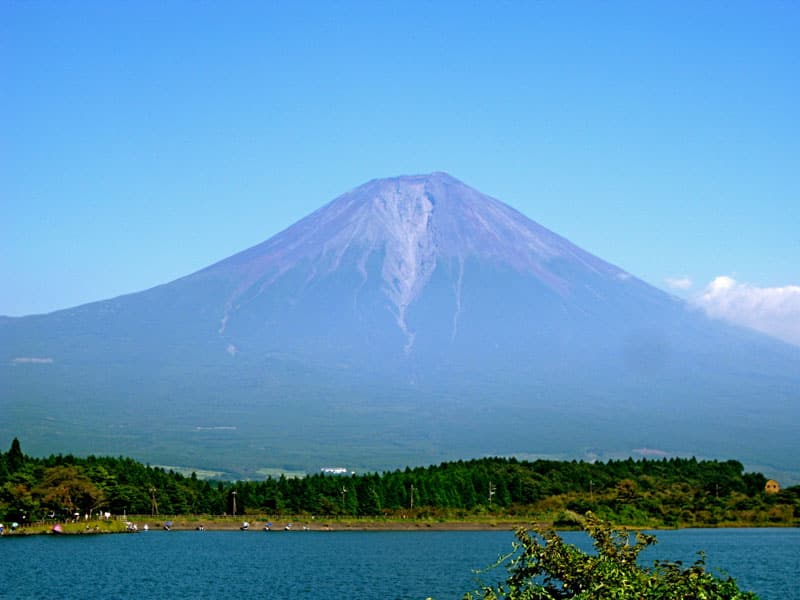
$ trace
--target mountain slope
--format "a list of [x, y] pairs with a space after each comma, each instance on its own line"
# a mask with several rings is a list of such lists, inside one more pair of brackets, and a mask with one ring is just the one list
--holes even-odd
[[0, 320], [0, 383], [10, 420], [0, 426], [0, 434], [25, 436], [26, 447], [47, 451], [118, 452], [172, 464], [227, 468], [249, 473], [261, 466], [314, 467], [330, 461], [375, 468], [487, 453], [558, 454], [572, 456], [628, 454], [638, 447], [709, 456], [732, 456], [773, 469], [792, 469], [797, 447], [791, 425], [797, 422], [800, 361], [797, 349], [756, 334], [714, 322], [679, 301], [577, 247], [509, 207], [442, 173], [371, 181], [343, 195], [267, 241], [191, 275], [147, 291], [44, 315]]

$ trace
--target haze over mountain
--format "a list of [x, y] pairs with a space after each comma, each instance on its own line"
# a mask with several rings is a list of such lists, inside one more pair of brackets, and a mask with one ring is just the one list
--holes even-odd
[[387, 468], [488, 454], [554, 455], [576, 457], [676, 454], [733, 457], [768, 471], [798, 473], [796, 427], [800, 413], [800, 349], [715, 320], [579, 248], [502, 203], [443, 173], [375, 180], [346, 193], [269, 240], [183, 278], [146, 291], [43, 315], [0, 319], [0, 380], [4, 413], [0, 433], [19, 436], [29, 451], [127, 454], [157, 463], [223, 470], [248, 475], [261, 468], [312, 469], [333, 464], [357, 468]]

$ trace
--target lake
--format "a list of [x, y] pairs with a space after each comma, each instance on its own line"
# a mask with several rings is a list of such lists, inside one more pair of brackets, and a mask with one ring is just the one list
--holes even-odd
[[[296, 598], [423, 599], [431, 595], [438, 600], [456, 599], [476, 587], [472, 570], [486, 567], [509, 549], [514, 537], [511, 532], [453, 532], [431, 531], [380, 532], [221, 532], [151, 531], [128, 535], [3, 537], [0, 541], [0, 597], [19, 599], [48, 598], [74, 599], [99, 598], [129, 599], [148, 598]], [[763, 600], [800, 599], [800, 529], [699, 529], [655, 532], [660, 542], [643, 556], [648, 564], [657, 558], [693, 563], [698, 549], [706, 550], [708, 567], [717, 572], [721, 567], [738, 581], [741, 588], [758, 593]], [[581, 532], [563, 533], [568, 541], [589, 549], [589, 539]], [[483, 578], [488, 582], [504, 578], [500, 570]]]

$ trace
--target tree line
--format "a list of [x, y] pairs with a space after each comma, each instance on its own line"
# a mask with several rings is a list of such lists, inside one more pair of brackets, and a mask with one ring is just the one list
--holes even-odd
[[728, 524], [795, 525], [800, 521], [800, 485], [770, 495], [764, 491], [766, 479], [761, 473], [746, 473], [740, 461], [699, 460], [692, 458], [610, 460], [606, 462], [536, 460], [526, 461], [513, 458], [484, 458], [378, 473], [335, 475], [320, 473], [298, 478], [269, 477], [261, 481], [211, 481], [144, 464], [127, 457], [78, 457], [60, 454], [42, 458], [26, 456], [15, 437], [8, 452], [0, 452], [0, 519], [24, 523], [47, 519], [66, 519], [99, 513], [153, 515], [204, 514], [318, 515], [327, 517], [460, 518], [495, 516], [528, 517], [556, 522], [569, 512], [592, 513], [614, 522], [647, 526], [682, 526]]

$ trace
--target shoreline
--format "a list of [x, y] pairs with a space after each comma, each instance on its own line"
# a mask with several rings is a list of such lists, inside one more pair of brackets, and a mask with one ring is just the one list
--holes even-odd
[[[420, 520], [377, 522], [373, 521], [363, 522], [352, 521], [340, 522], [329, 520], [290, 520], [282, 519], [273, 521], [261, 519], [249, 520], [183, 519], [179, 517], [171, 519], [137, 518], [127, 520], [94, 521], [75, 523], [60, 523], [32, 524], [13, 530], [6, 529], [2, 536], [55, 535], [97, 535], [104, 534], [141, 533], [157, 531], [232, 531], [270, 533], [371, 531], [513, 531], [520, 527], [532, 528], [537, 525], [533, 523], [512, 522], [494, 523], [450, 521], [442, 522], [432, 522]], [[56, 525], [60, 525], [60, 532], [52, 530]], [[245, 521], [250, 525], [246, 528], [242, 528]], [[166, 522], [171, 522], [170, 527], [166, 526]], [[267, 529], [267, 522], [272, 524]]]
[[[272, 520], [260, 515], [238, 519], [227, 517], [160, 517], [135, 515], [110, 520], [96, 520], [72, 523], [56, 522], [30, 524], [12, 531], [6, 528], [1, 537], [10, 537], [34, 535], [93, 535], [154, 532], [158, 531], [233, 531], [266, 533], [399, 531], [504, 531], [513, 532], [520, 527], [532, 530], [541, 528], [565, 531], [578, 530], [580, 527], [555, 527], [553, 521], [499, 520], [480, 521], [458, 520], [398, 519], [381, 520], [359, 519], [346, 520], [309, 518], [294, 519], [281, 518]], [[798, 525], [746, 523], [725, 523], [671, 527], [652, 525], [618, 525], [629, 530], [667, 531], [689, 529], [780, 528], [796, 528]], [[60, 525], [60, 532], [52, 530], [56, 525]], [[248, 528], [243, 528], [244, 522], [248, 522]]]

